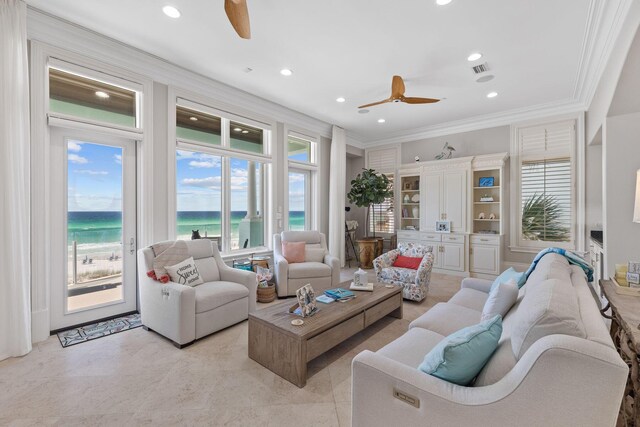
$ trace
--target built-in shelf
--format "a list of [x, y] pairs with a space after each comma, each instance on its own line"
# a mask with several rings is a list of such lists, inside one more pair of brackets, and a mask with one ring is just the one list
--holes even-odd
[[419, 190], [403, 190], [400, 192], [405, 193], [417, 193], [421, 191]]
[[402, 205], [409, 205], [418, 206], [421, 204], [417, 202], [403, 202]]
[[501, 220], [497, 218], [495, 219], [474, 219], [474, 221], [491, 222], [498, 222]]
[[498, 204], [499, 206], [500, 202], [494, 201], [492, 202], [474, 202], [474, 204], [482, 204], [480, 205], [485, 204], [483, 205]]
[[486, 187], [481, 187], [477, 186], [473, 188], [476, 190], [483, 189], [498, 189], [501, 187], [499, 186]]

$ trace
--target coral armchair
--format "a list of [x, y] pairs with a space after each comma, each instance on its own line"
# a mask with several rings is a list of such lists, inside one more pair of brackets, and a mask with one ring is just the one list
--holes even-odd
[[[421, 301], [425, 298], [428, 290], [433, 262], [433, 247], [410, 243], [400, 243], [397, 249], [388, 252], [375, 259], [373, 263], [378, 283], [389, 283], [403, 287], [403, 297], [408, 300]], [[408, 257], [421, 257], [423, 258], [417, 270], [397, 267], [392, 266], [399, 254]]]

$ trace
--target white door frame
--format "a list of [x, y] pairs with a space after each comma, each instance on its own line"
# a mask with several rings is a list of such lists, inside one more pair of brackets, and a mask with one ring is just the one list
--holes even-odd
[[[49, 250], [52, 255], [51, 272], [50, 312], [51, 330], [57, 330], [135, 311], [137, 307], [137, 295], [136, 246], [137, 238], [136, 209], [136, 140], [117, 137], [99, 131], [57, 127], [51, 126], [50, 131], [50, 162], [51, 237]], [[67, 308], [67, 282], [68, 272], [67, 211], [68, 207], [67, 182], [67, 143], [69, 139], [80, 140], [90, 143], [122, 148], [123, 178], [122, 199], [123, 245], [122, 252], [123, 270], [122, 275], [123, 297], [120, 301], [111, 302], [69, 312]]]

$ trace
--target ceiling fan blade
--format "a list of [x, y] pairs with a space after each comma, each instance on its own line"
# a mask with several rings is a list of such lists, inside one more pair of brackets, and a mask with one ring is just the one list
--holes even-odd
[[360, 109], [365, 108], [382, 104], [386, 103], [391, 102], [391, 99], [387, 99], [385, 100], [368, 104], [357, 107]]
[[394, 75], [392, 81], [392, 93], [391, 98], [399, 98], [403, 96], [405, 91], [405, 86], [403, 80], [400, 76]]
[[435, 103], [440, 101], [440, 99], [427, 98], [413, 97], [403, 97], [400, 101], [410, 104], [422, 104]]
[[224, 4], [225, 11], [231, 24], [237, 33], [242, 38], [247, 39], [251, 39], [250, 22], [246, 0], [225, 0], [225, 6]]

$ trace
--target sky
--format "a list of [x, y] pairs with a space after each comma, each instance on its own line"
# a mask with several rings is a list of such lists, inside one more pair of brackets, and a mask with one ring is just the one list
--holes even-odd
[[83, 142], [75, 140], [68, 140], [68, 211], [120, 211], [122, 207], [122, 148]]

